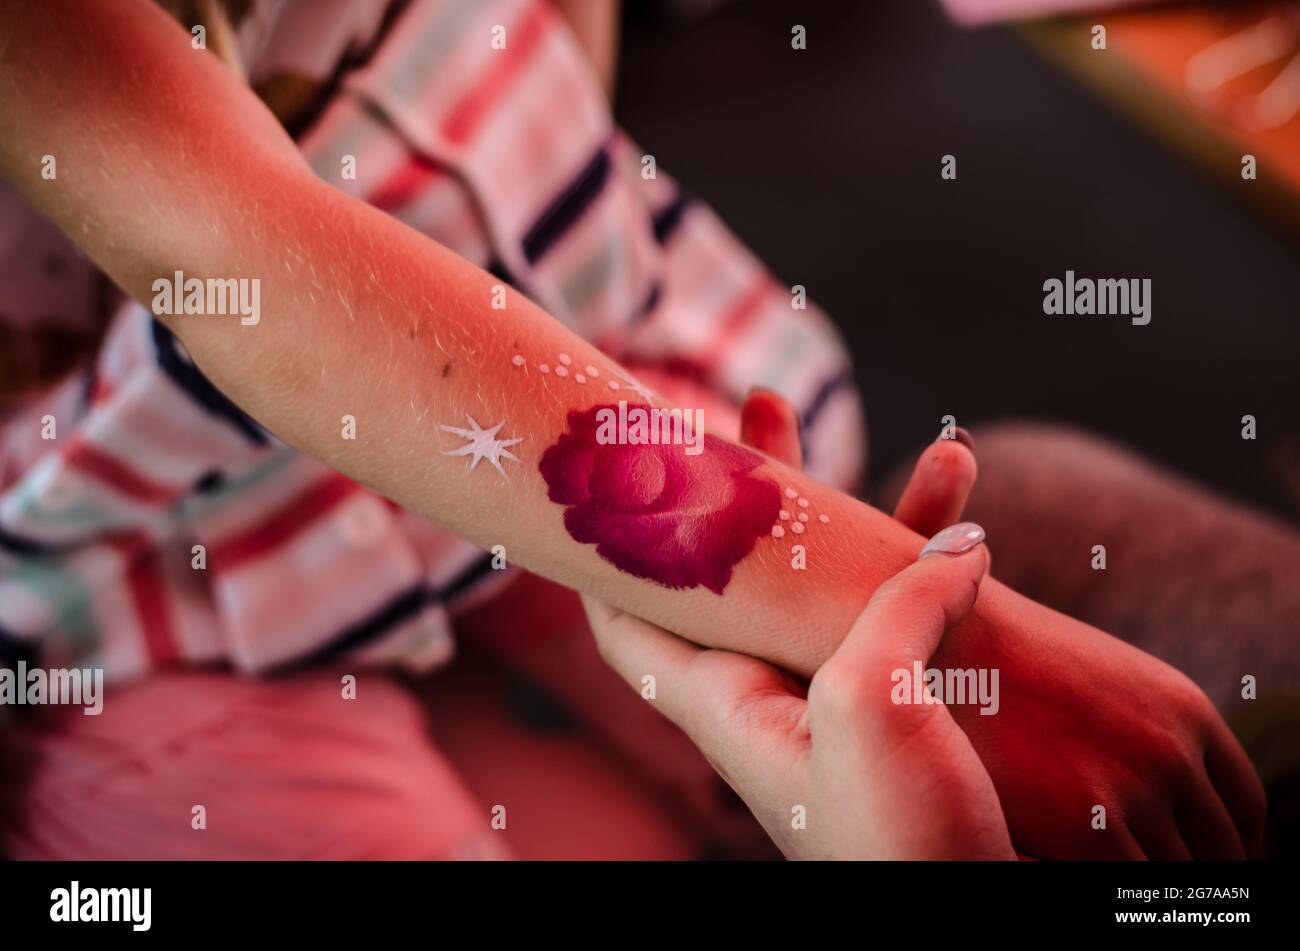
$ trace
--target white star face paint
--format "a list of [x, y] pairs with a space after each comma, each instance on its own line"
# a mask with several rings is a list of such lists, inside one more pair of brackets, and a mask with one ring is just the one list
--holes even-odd
[[510, 478], [501, 464], [501, 458], [519, 461], [518, 457], [509, 451], [509, 447], [522, 442], [524, 438], [498, 439], [497, 434], [505, 424], [504, 420], [489, 429], [483, 429], [471, 415], [466, 417], [470, 424], [470, 429], [443, 425], [439, 428], [445, 431], [462, 437], [468, 441], [457, 449], [443, 452], [447, 456], [471, 456], [469, 470], [473, 470], [481, 459], [487, 459], [503, 477]]

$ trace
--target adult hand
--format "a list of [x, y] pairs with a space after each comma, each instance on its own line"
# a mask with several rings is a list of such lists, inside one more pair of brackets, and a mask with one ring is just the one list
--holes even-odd
[[[1018, 622], [994, 629], [984, 625], [942, 642], [934, 668], [999, 668], [1002, 705], [998, 716], [984, 716], [970, 704], [949, 710], [973, 745], [996, 788], [1016, 846], [1026, 854], [1055, 858], [1238, 858], [1261, 853], [1265, 807], [1262, 787], [1251, 763], [1202, 691], [1180, 672], [1117, 639], [1022, 599]], [[658, 629], [588, 601], [588, 608], [602, 651], [625, 675], [658, 673], [642, 664], [638, 673], [627, 667], [638, 649], [669, 651], [711, 674], [689, 683], [703, 692], [693, 702], [672, 679], [659, 678], [658, 704], [684, 727], [687, 717], [725, 716], [746, 723], [788, 725], [792, 706], [798, 717], [806, 714], [798, 681], [752, 658], [720, 651], [700, 651]], [[961, 439], [937, 441], [924, 452], [894, 515], [923, 534], [957, 519], [975, 478], [975, 459]], [[788, 464], [799, 465], [797, 418], [776, 394], [758, 392], [744, 405], [741, 439]], [[691, 723], [687, 731], [720, 733], [726, 724]], [[710, 707], [706, 692], [720, 703]]]
[[[946, 630], [960, 622], [972, 605], [989, 562], [977, 526], [939, 534], [918, 561], [878, 589], [836, 653], [817, 673], [808, 688], [767, 663], [732, 652], [700, 649], [663, 630], [584, 598], [601, 653], [634, 686], [650, 671], [656, 678], [656, 705], [686, 732], [748, 805], [783, 852], [791, 858], [1014, 858], [1014, 853], [993, 784], [968, 740], [942, 703], [895, 703], [895, 671], [912, 673], [914, 660], [924, 667]], [[974, 478], [974, 461], [966, 445], [953, 440], [920, 464], [899, 511], [919, 524], [959, 513]], [[779, 397], [759, 390], [747, 401], [742, 418], [742, 441], [797, 465], [800, 447], [791, 410]]]
[[899, 704], [896, 670], [911, 676], [916, 660], [923, 668], [946, 631], [960, 622], [973, 603], [988, 562], [980, 529], [969, 524], [938, 534], [921, 558], [878, 589], [840, 647], [815, 675], [805, 694], [800, 683], [762, 661], [725, 651], [702, 650], [654, 626], [586, 598], [588, 613], [604, 658], [636, 687], [648, 672], [656, 676], [656, 706], [685, 731], [750, 808], [776, 844], [790, 858], [951, 859], [1015, 858], [994, 785], [969, 741], [942, 703], [913, 703], [910, 687]]

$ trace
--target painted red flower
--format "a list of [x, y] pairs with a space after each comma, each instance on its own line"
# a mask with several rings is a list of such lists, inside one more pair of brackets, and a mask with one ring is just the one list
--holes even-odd
[[750, 451], [706, 435], [700, 455], [687, 455], [682, 445], [628, 445], [597, 442], [597, 412], [610, 406], [568, 413], [568, 430], [544, 453], [539, 466], [552, 501], [568, 506], [564, 518], [567, 530], [577, 542], [595, 544], [599, 555], [625, 572], [674, 588], [704, 587], [721, 595], [737, 562], [750, 552], [759, 538], [768, 535], [780, 509], [780, 493], [777, 484], [751, 474], [762, 458]]

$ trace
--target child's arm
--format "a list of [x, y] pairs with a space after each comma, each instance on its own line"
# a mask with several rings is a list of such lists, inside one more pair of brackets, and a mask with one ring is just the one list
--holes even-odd
[[[690, 546], [665, 549], [664, 571], [688, 566], [693, 572], [674, 594], [654, 582], [669, 576], [624, 571], [571, 537], [539, 467], [544, 454], [570, 427], [569, 413], [642, 398], [615, 364], [510, 288], [420, 234], [317, 180], [261, 103], [208, 53], [192, 49], [183, 30], [149, 3], [68, 1], [17, 10], [6, 57], [0, 169], [134, 297], [150, 305], [159, 277], [247, 278], [260, 280], [260, 321], [244, 326], [239, 316], [164, 316], [207, 377], [277, 436], [484, 547], [505, 544], [510, 561], [604, 597], [668, 626], [707, 640], [712, 630], [744, 625], [744, 646], [809, 674], [832, 647], [830, 629], [847, 630], [866, 591], [914, 558], [919, 541], [892, 520], [749, 453], [713, 443], [696, 457], [677, 446], [646, 453], [690, 482], [694, 530], [685, 504], [663, 513], [649, 530], [670, 526]], [[804, 616], [813, 577], [826, 605], [835, 578], [853, 591], [830, 617], [810, 617], [802, 633], [765, 619], [769, 610]], [[468, 444], [471, 419], [507, 443], [497, 465], [453, 453]], [[771, 537], [781, 509], [803, 513], [786, 489], [810, 500], [810, 522], [783, 525], [784, 539]], [[792, 570], [790, 547], [806, 542], [811, 572]], [[588, 514], [612, 532], [627, 513], [590, 510]], [[564, 477], [565, 443], [553, 457], [551, 482]], [[356, 418], [356, 440], [341, 438], [344, 416]], [[45, 153], [57, 161], [54, 179], [41, 177]], [[648, 540], [628, 535], [627, 548], [640, 550]]]
[[[923, 540], [889, 518], [767, 458], [712, 437], [692, 456], [681, 446], [608, 446], [598, 439], [596, 407], [646, 403], [633, 379], [518, 293], [507, 289], [502, 311], [495, 279], [401, 224], [317, 181], [260, 102], [153, 5], [122, 0], [61, 1], [6, 5], [7, 36], [0, 51], [0, 172], [54, 220], [135, 298], [151, 303], [158, 277], [253, 278], [260, 280], [260, 321], [245, 327], [238, 316], [165, 317], [211, 380], [280, 438], [485, 547], [504, 545], [510, 560], [704, 644], [751, 652], [807, 675], [831, 654], [876, 586], [914, 560]], [[1034, 854], [1130, 854], [1134, 836], [1170, 834], [1173, 802], [1190, 815], [1221, 815], [1220, 794], [1250, 837], [1255, 834], [1257, 781], [1217, 716], [1191, 682], [1150, 657], [989, 582], [941, 659], [947, 665], [1001, 667], [1002, 707], [999, 717], [959, 716], [999, 787], [1018, 846]], [[1089, 825], [1094, 803], [1108, 806], [1110, 835], [1098, 835]], [[42, 179], [42, 155], [57, 160], [57, 178]], [[357, 439], [342, 439], [343, 418], [354, 417]], [[1213, 783], [1197, 768], [1208, 750]]]

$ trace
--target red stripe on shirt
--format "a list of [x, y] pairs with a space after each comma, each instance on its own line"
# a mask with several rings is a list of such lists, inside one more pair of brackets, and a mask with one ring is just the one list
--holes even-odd
[[506, 48], [494, 52], [493, 61], [477, 82], [450, 111], [442, 125], [442, 134], [452, 144], [462, 144], [470, 139], [496, 103], [523, 69], [539, 45], [549, 21], [550, 11], [544, 3], [535, 2], [506, 35]]
[[331, 475], [314, 485], [269, 517], [246, 531], [216, 544], [209, 549], [209, 563], [213, 569], [224, 572], [233, 570], [279, 547], [360, 488], [357, 484], [339, 475]]
[[69, 466], [93, 477], [109, 486], [118, 493], [144, 503], [161, 504], [171, 502], [179, 493], [177, 489], [150, 481], [116, 458], [95, 447], [82, 439], [75, 439], [65, 451], [65, 458]]
[[741, 299], [737, 301], [719, 322], [715, 336], [706, 353], [700, 360], [702, 364], [714, 371], [731, 346], [732, 340], [746, 328], [762, 310], [762, 306], [767, 296], [774, 287], [765, 273]]
[[101, 375], [96, 375], [89, 399], [90, 405], [98, 405], [106, 401], [114, 395], [116, 388]]
[[165, 582], [156, 550], [147, 550], [138, 554], [131, 564], [126, 580], [139, 621], [145, 644], [152, 666], [156, 668], [175, 664], [181, 659], [167, 604]]
[[392, 212], [405, 206], [417, 198], [424, 189], [442, 174], [440, 170], [432, 163], [421, 155], [409, 155], [375, 190], [366, 200], [370, 204], [383, 211]]

